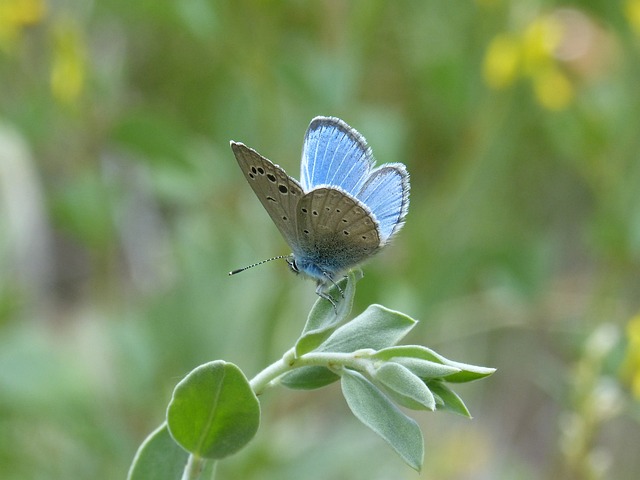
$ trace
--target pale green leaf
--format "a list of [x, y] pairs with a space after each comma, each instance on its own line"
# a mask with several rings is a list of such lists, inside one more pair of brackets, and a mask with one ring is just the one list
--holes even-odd
[[458, 368], [443, 364], [417, 358], [405, 357], [397, 357], [392, 360], [394, 361], [389, 363], [397, 363], [407, 368], [414, 374], [424, 379], [431, 378], [447, 377], [449, 375], [456, 373], [460, 371]]
[[318, 351], [335, 352], [351, 352], [363, 349], [372, 349], [377, 350], [393, 345], [403, 338], [414, 326], [417, 322], [406, 315], [375, 304], [370, 306], [358, 316], [333, 332], [329, 338], [317, 348]]
[[308, 366], [299, 368], [282, 376], [279, 383], [289, 388], [294, 389], [310, 390], [323, 387], [337, 381], [340, 377], [326, 367], [318, 366]]
[[427, 381], [427, 385], [433, 394], [436, 400], [436, 409], [449, 411], [466, 417], [471, 418], [470, 412], [460, 397], [440, 380]]
[[335, 286], [327, 293], [337, 300], [337, 306], [335, 310], [332, 304], [324, 299], [320, 298], [316, 301], [309, 315], [301, 336], [296, 343], [296, 355], [300, 356], [315, 349], [319, 345], [334, 331], [337, 326], [344, 322], [350, 313], [352, 308], [355, 291], [356, 282], [362, 277], [362, 272], [358, 269], [349, 272], [349, 276], [337, 283], [342, 290], [345, 296], [341, 298], [340, 290]]
[[453, 371], [444, 379], [448, 382], [457, 383], [467, 382], [483, 378], [488, 376], [495, 372], [495, 369], [467, 364], [450, 360], [430, 349], [426, 347], [417, 345], [403, 345], [399, 346], [394, 346], [380, 350], [373, 357], [381, 360], [394, 361], [399, 357], [404, 358], [412, 358], [426, 360], [458, 369]]
[[421, 470], [424, 454], [424, 443], [422, 434], [419, 427], [415, 421], [406, 415], [374, 385], [362, 375], [355, 371], [345, 370], [341, 380], [343, 394], [351, 410], [358, 419], [389, 443], [392, 448], [401, 456], [406, 463], [417, 471]]
[[398, 403], [403, 406], [416, 410], [435, 410], [436, 406], [434, 396], [424, 382], [417, 376], [405, 367], [396, 363], [386, 363], [376, 370], [373, 376], [373, 380], [381, 384], [387, 393]]

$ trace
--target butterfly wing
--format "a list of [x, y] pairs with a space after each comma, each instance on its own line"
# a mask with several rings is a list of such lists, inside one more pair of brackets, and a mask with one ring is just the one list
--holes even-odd
[[319, 186], [337, 186], [353, 196], [359, 190], [366, 179], [373, 165], [373, 158], [372, 153], [363, 136], [340, 119], [333, 117], [316, 117], [311, 122], [305, 135], [301, 165], [301, 185], [306, 193]]
[[295, 250], [297, 238], [296, 223], [296, 207], [303, 196], [302, 188], [297, 181], [287, 175], [285, 171], [252, 149], [241, 143], [231, 142], [231, 147], [241, 169], [254, 192], [291, 248]]
[[311, 122], [305, 136], [301, 167], [301, 183], [288, 176], [284, 170], [242, 143], [231, 142], [232, 150], [247, 180], [294, 253], [292, 268], [316, 278], [321, 286], [336, 275], [361, 263], [378, 251], [403, 226], [409, 203], [409, 176], [403, 164], [385, 164], [373, 171], [373, 156], [363, 137], [341, 120], [334, 117], [316, 117]]
[[340, 189], [322, 187], [306, 193], [298, 203], [297, 218], [298, 251], [294, 250], [298, 264], [305, 273], [320, 279], [327, 274], [332, 275], [341, 272], [355, 266], [370, 257], [381, 246], [378, 231], [378, 224], [368, 208], [356, 199]]
[[392, 163], [382, 165], [370, 174], [360, 191], [356, 194], [356, 198], [369, 207], [379, 224], [381, 244], [384, 245], [404, 224], [409, 204], [409, 175], [404, 165], [399, 163]]

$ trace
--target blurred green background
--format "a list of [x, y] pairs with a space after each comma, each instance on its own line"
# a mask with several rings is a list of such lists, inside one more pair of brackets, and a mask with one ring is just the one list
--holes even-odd
[[413, 177], [408, 222], [391, 247], [366, 265], [358, 287], [356, 313], [375, 301], [421, 320], [410, 339], [455, 360], [498, 368], [491, 378], [457, 388], [475, 418], [470, 420], [442, 413], [414, 415], [426, 435], [425, 469], [418, 475], [349, 413], [337, 385], [313, 392], [291, 392], [279, 387], [263, 395], [263, 424], [249, 447], [219, 465], [219, 479], [557, 479], [637, 478], [640, 458], [640, 0], [559, 2], [527, 0], [427, 1], [248, 1], [0, 0], [0, 475], [4, 479], [123, 478], [139, 443], [161, 422], [174, 385], [196, 365], [216, 358], [234, 362], [252, 377], [294, 342], [316, 297], [313, 283], [294, 277], [280, 261], [228, 278], [227, 271], [289, 250], [244, 179], [229, 148], [229, 140], [243, 141], [297, 176], [302, 140], [308, 122], [316, 115], [338, 115], [368, 138], [378, 162], [404, 162]]

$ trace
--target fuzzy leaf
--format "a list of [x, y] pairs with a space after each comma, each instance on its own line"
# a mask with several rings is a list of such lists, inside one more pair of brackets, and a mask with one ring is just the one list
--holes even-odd
[[356, 282], [362, 277], [362, 272], [357, 269], [350, 272], [346, 278], [337, 283], [344, 292], [344, 296], [342, 299], [338, 288], [334, 286], [328, 293], [330, 295], [338, 301], [336, 310], [329, 302], [324, 299], [320, 298], [316, 301], [309, 315], [301, 336], [296, 343], [296, 355], [300, 356], [313, 350], [325, 340], [335, 329], [339, 325], [344, 322], [350, 313], [352, 308]]
[[433, 394], [436, 400], [436, 409], [449, 411], [469, 418], [472, 418], [469, 411], [461, 398], [440, 380], [427, 381], [427, 385]]
[[407, 368], [414, 374], [424, 379], [446, 377], [460, 371], [458, 368], [427, 360], [408, 357], [395, 357], [392, 362], [387, 363], [397, 363]]
[[373, 304], [358, 316], [333, 332], [329, 338], [317, 348], [318, 351], [335, 352], [352, 352], [362, 349], [372, 349], [376, 350], [388, 347], [395, 344], [411, 330], [417, 322], [413, 319], [399, 312], [388, 309], [380, 305]]
[[299, 368], [282, 376], [279, 383], [289, 388], [294, 389], [310, 390], [323, 387], [337, 381], [340, 377], [326, 367], [318, 366], [308, 366]]
[[373, 357], [381, 360], [390, 361], [395, 361], [396, 357], [408, 357], [418, 359], [426, 360], [455, 368], [458, 371], [453, 371], [445, 377], [446, 382], [459, 383], [468, 382], [486, 377], [495, 372], [495, 369], [467, 364], [450, 360], [430, 349], [419, 345], [402, 345], [383, 349], [377, 352]]
[[384, 439], [403, 459], [406, 463], [417, 471], [421, 470], [424, 454], [424, 440], [419, 427], [415, 421], [406, 415], [373, 384], [363, 376], [355, 371], [345, 370], [341, 380], [343, 394], [353, 414], [363, 423]]
[[385, 390], [396, 402], [405, 407], [415, 410], [422, 410], [427, 409], [433, 411], [436, 407], [434, 396], [424, 382], [407, 368], [397, 363], [386, 363], [377, 370], [373, 376], [373, 380], [381, 384]]

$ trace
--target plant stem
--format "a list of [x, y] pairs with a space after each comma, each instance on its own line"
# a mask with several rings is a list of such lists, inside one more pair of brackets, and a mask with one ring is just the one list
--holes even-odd
[[270, 365], [260, 372], [250, 381], [250, 385], [256, 395], [260, 395], [272, 382], [285, 373], [294, 369], [306, 366], [324, 366], [333, 369], [344, 367], [351, 367], [361, 371], [365, 370], [368, 365], [367, 355], [368, 351], [349, 353], [323, 352], [311, 352], [296, 358], [294, 348], [285, 353], [283, 357]]
[[200, 457], [190, 454], [188, 460], [188, 461], [183, 472], [182, 480], [195, 480], [199, 479], [205, 466], [206, 460]]
[[282, 358], [265, 368], [250, 380], [250, 386], [256, 395], [260, 395], [269, 384], [272, 381], [293, 368], [295, 361], [295, 354], [293, 348], [284, 354]]

